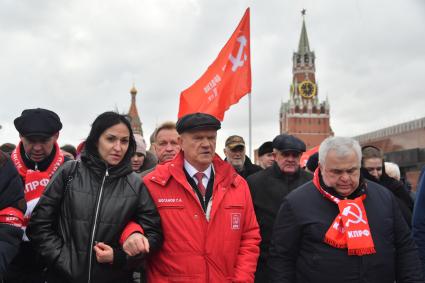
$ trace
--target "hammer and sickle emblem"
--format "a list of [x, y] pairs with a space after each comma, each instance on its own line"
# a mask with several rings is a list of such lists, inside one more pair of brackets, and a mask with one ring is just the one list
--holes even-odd
[[360, 208], [357, 204], [353, 203], [349, 203], [347, 207], [345, 207], [342, 213], [342, 215], [346, 216], [350, 215], [355, 219], [351, 219], [349, 218], [346, 223], [346, 226], [349, 227], [350, 223], [356, 224], [361, 222], [365, 224], [366, 224], [366, 222], [363, 218], [362, 212]]
[[[231, 61], [232, 65], [232, 72], [235, 72], [238, 68], [243, 66], [245, 61], [247, 60], [247, 55], [245, 54], [243, 54], [244, 48], [247, 44], [247, 40], [245, 36], [241, 35], [243, 36], [238, 37], [237, 40], [240, 43], [238, 52], [236, 57], [234, 57], [231, 53], [229, 56], [229, 60]], [[242, 55], [244, 55], [243, 59], [242, 56]]]

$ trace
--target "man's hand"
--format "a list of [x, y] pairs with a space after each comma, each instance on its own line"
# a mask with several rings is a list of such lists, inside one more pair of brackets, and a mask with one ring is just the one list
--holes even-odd
[[96, 258], [99, 263], [112, 263], [113, 261], [113, 256], [114, 256], [112, 247], [101, 242], [98, 242], [93, 248], [96, 254]]
[[148, 240], [145, 236], [140, 233], [132, 233], [126, 240], [123, 245], [123, 249], [126, 253], [127, 255], [132, 256], [138, 255], [140, 253], [149, 253], [149, 244]]

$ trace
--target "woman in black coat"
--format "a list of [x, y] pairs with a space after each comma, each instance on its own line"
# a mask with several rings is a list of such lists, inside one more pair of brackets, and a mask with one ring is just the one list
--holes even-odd
[[154, 252], [160, 248], [162, 241], [162, 235], [159, 215], [148, 191], [142, 187], [140, 177], [132, 171], [130, 160], [135, 150], [135, 143], [130, 124], [125, 116], [112, 112], [105, 112], [96, 118], [85, 144], [85, 148], [81, 156], [81, 161], [66, 162], [53, 177], [48, 185], [44, 194], [34, 210], [28, 229], [28, 235], [38, 251], [45, 259], [48, 264], [48, 282], [131, 282], [132, 273], [130, 266], [138, 263], [137, 259], [127, 257], [120, 247], [119, 238], [123, 229], [130, 219], [134, 220], [143, 227], [147, 244], [146, 251]]

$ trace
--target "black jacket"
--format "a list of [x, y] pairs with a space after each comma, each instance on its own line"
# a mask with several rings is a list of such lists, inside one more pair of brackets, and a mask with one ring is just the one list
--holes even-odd
[[[0, 210], [10, 207], [18, 209], [25, 213], [26, 205], [24, 198], [24, 189], [22, 181], [15, 167], [9, 157], [0, 150]], [[0, 282], [7, 269], [8, 265], [17, 253], [19, 249], [19, 245], [22, 238], [23, 230], [10, 224], [0, 223]]]
[[267, 282], [267, 266], [266, 264], [272, 231], [275, 219], [279, 209], [286, 195], [295, 189], [309, 181], [313, 178], [312, 174], [300, 169], [296, 173], [291, 175], [282, 173], [276, 162], [271, 166], [255, 174], [248, 177], [247, 181], [250, 189], [255, 211], [260, 228], [260, 231], [262, 240], [260, 246], [260, 256], [256, 273], [256, 282]]
[[245, 179], [247, 179], [247, 177], [259, 171], [263, 171], [262, 167], [252, 163], [248, 156], [245, 156], [245, 160], [244, 164], [243, 169], [242, 171], [237, 171], [237, 173]]
[[[149, 241], [151, 253], [158, 250], [162, 242], [162, 236], [159, 215], [148, 191], [142, 187], [140, 178], [136, 173], [132, 173], [129, 163], [108, 168], [101, 160], [87, 153], [83, 153], [81, 162], [75, 161], [65, 163], [52, 178], [42, 197], [34, 210], [28, 229], [28, 235], [38, 251], [46, 260], [49, 270], [49, 282], [127, 282], [132, 273], [122, 265], [129, 265], [129, 260], [119, 248], [119, 240], [121, 233], [128, 222], [134, 220], [143, 227], [145, 234]], [[95, 242], [103, 242], [114, 247], [114, 264], [102, 264], [97, 262], [93, 248]]]
[[385, 171], [384, 161], [383, 160], [382, 169], [382, 174], [379, 180], [378, 180], [368, 172], [365, 168], [361, 168], [361, 173], [363, 177], [369, 180], [377, 183], [382, 186], [386, 188], [395, 196], [400, 208], [403, 217], [410, 228], [411, 228], [412, 222], [413, 205], [414, 205], [413, 199], [411, 198], [410, 193], [406, 190], [404, 185], [402, 182], [395, 179], [387, 175]]
[[[26, 241], [22, 241], [18, 253], [10, 264], [5, 279], [6, 282], [25, 282], [29, 281], [34, 283], [45, 282], [45, 272], [46, 266], [43, 260], [40, 256], [34, 249], [31, 242]], [[27, 168], [31, 170], [35, 170], [46, 171], [53, 161], [56, 154], [56, 146], [54, 145], [51, 153], [43, 160], [37, 163], [31, 160], [26, 154], [22, 143], [19, 147], [22, 160]], [[71, 159], [64, 157], [65, 162]], [[20, 175], [21, 180], [25, 184], [24, 179]]]
[[[367, 181], [348, 198], [355, 198], [359, 191], [366, 194], [366, 198], [363, 202], [366, 212], [376, 252], [375, 254], [362, 256], [349, 256], [347, 250], [332, 247], [324, 242], [324, 237], [330, 226], [339, 212], [338, 205], [323, 197], [311, 181], [289, 194], [282, 205], [277, 216], [272, 238], [268, 263], [270, 270], [270, 282], [327, 283], [358, 283], [362, 282], [377, 283], [416, 283], [423, 282], [422, 271], [417, 252], [408, 227], [401, 214], [396, 200], [388, 190], [375, 183]], [[332, 193], [338, 197], [337, 193]]]

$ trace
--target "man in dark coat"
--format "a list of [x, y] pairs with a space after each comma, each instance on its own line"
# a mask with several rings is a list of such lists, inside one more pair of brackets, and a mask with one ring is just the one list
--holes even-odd
[[24, 217], [24, 222], [23, 226], [24, 234], [19, 253], [10, 264], [9, 269], [5, 277], [5, 282], [30, 282], [32, 283], [45, 282], [44, 273], [45, 266], [41, 258], [35, 251], [25, 233], [26, 225], [29, 221], [33, 210], [51, 177], [63, 163], [69, 159], [65, 158], [57, 142], [62, 125], [59, 116], [54, 112], [46, 109], [38, 108], [33, 109], [26, 109], [14, 121], [15, 127], [19, 133], [20, 141], [18, 145], [12, 153], [11, 158], [19, 174], [23, 181], [25, 189], [24, 191], [27, 208]]
[[238, 173], [241, 176], [245, 179], [249, 176], [263, 169], [260, 166], [253, 164], [250, 159], [246, 156], [246, 152], [245, 143], [242, 137], [237, 135], [233, 135], [228, 137], [225, 143], [224, 153], [226, 157], [225, 160], [233, 166], [233, 167]]
[[18, 252], [23, 232], [21, 228], [23, 221], [23, 213], [25, 212], [26, 206], [24, 196], [24, 190], [22, 181], [16, 169], [8, 156], [0, 150], [0, 282], [1, 282], [10, 262]]
[[270, 271], [270, 282], [313, 283], [367, 282], [374, 283], [423, 283], [422, 270], [417, 251], [408, 227], [401, 214], [399, 206], [393, 194], [385, 188], [375, 183], [363, 179], [360, 174], [361, 158], [361, 149], [358, 142], [350, 138], [331, 137], [322, 142], [319, 151], [319, 168], [315, 170], [314, 179], [291, 193], [285, 198], [276, 219], [271, 242], [268, 264]]
[[266, 169], [248, 177], [247, 181], [250, 188], [258, 223], [259, 223], [262, 240], [261, 245], [261, 251], [254, 282], [268, 282], [268, 275], [267, 264], [268, 252], [273, 225], [280, 206], [285, 196], [291, 191], [312, 179], [312, 174], [308, 173], [301, 169], [299, 165], [302, 152], [306, 151], [306, 147], [303, 141], [291, 135], [282, 134], [277, 136], [272, 143], [275, 162], [272, 166]]

